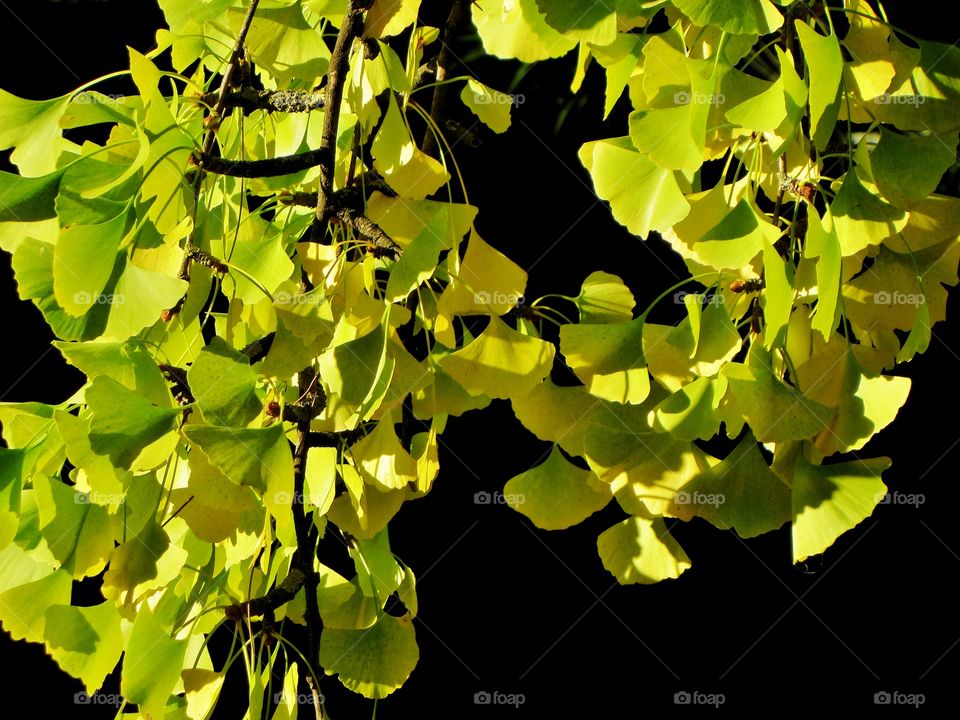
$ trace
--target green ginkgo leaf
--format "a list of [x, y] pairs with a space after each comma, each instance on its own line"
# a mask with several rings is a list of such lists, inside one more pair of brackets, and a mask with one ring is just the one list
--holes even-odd
[[840, 88], [843, 72], [843, 57], [838, 39], [834, 33], [826, 36], [821, 35], [803, 21], [798, 19], [794, 21], [807, 66], [810, 86], [809, 101], [812, 138], [816, 147], [822, 151], [830, 140], [840, 112]]
[[749, 538], [778, 529], [791, 519], [791, 488], [771, 470], [752, 434], [748, 432], [733, 451], [721, 462], [697, 475], [676, 494], [671, 505], [671, 514], [687, 520], [695, 516], [703, 518], [720, 529], [733, 528], [741, 538]]
[[662, 519], [633, 516], [602, 533], [598, 539], [598, 549], [603, 565], [622, 584], [653, 584], [663, 580], [676, 578], [691, 567], [690, 559], [670, 533]]
[[[295, 78], [316, 78], [326, 71], [329, 59], [329, 51], [319, 32], [306, 21], [301, 8], [301, 2], [291, 4], [259, 7], [253, 20], [248, 37], [247, 45], [255, 63], [280, 81], [288, 81]], [[227, 18], [235, 36], [243, 22], [246, 12], [246, 8], [232, 7], [227, 10]]]
[[695, 250], [700, 259], [716, 269], [740, 269], [748, 265], [763, 249], [766, 244], [774, 244], [780, 235], [780, 230], [761, 215], [750, 201], [745, 198], [731, 211], [695, 245]]
[[727, 399], [731, 410], [744, 418], [760, 443], [785, 442], [810, 438], [823, 430], [834, 414], [832, 410], [811, 399], [780, 380], [772, 370], [770, 354], [757, 345], [752, 345], [747, 364], [729, 363], [722, 370], [729, 383]]
[[504, 496], [511, 507], [529, 518], [539, 528], [550, 530], [565, 529], [581, 522], [607, 505], [611, 498], [609, 487], [600, 482], [592, 472], [580, 468], [569, 462], [556, 445], [544, 462], [510, 480], [504, 487]]
[[262, 405], [256, 394], [257, 375], [249, 366], [249, 358], [234, 350], [220, 337], [215, 339], [203, 349], [187, 373], [187, 379], [200, 411], [205, 419], [212, 424], [237, 427], [243, 427], [261, 412]]
[[843, 183], [830, 206], [831, 213], [844, 257], [856, 254], [869, 247], [879, 245], [888, 237], [895, 236], [905, 227], [908, 221], [908, 213], [886, 202], [875, 192], [871, 192], [862, 182], [856, 169], [851, 169], [844, 177]]
[[536, 4], [545, 17], [547, 24], [567, 37], [603, 46], [611, 43], [615, 40], [617, 26], [615, 9], [611, 3], [588, 0], [536, 0]]
[[[56, 217], [55, 203], [65, 169], [59, 169], [49, 174], [37, 177], [24, 177], [0, 171], [0, 223], [14, 222], [18, 223], [35, 222]], [[4, 247], [9, 251], [13, 249]]]
[[583, 283], [580, 293], [573, 301], [580, 314], [580, 323], [585, 324], [615, 323], [628, 321], [632, 319], [636, 300], [630, 290], [618, 276], [598, 271], [590, 274]]
[[767, 0], [672, 0], [672, 4], [684, 13], [697, 25], [701, 27], [716, 26], [728, 33], [734, 34], [765, 35], [776, 31], [783, 25], [783, 17], [774, 4]]
[[79, 607], [68, 605], [52, 605], [45, 612], [44, 639], [47, 650], [62, 669], [82, 681], [88, 694], [92, 694], [101, 687], [107, 675], [114, 670], [120, 658], [124, 644], [119, 614], [114, 603], [108, 601], [91, 607]]
[[46, 612], [50, 607], [70, 604], [72, 583], [70, 573], [62, 570], [51, 573], [37, 579], [12, 586], [0, 593], [0, 623], [5, 631], [15, 640], [23, 640], [38, 643], [43, 641], [46, 619]]
[[71, 100], [70, 95], [43, 101], [25, 100], [0, 89], [0, 150], [15, 148], [10, 158], [24, 176], [42, 176], [55, 171], [60, 150], [62, 134], [60, 121]]
[[252, 488], [262, 494], [268, 506], [289, 505], [293, 490], [293, 463], [290, 449], [281, 425], [264, 428], [237, 428], [190, 425], [185, 428], [184, 434], [226, 478], [239, 485]]
[[59, 305], [71, 315], [81, 316], [103, 301], [104, 290], [113, 272], [117, 253], [129, 224], [130, 214], [126, 210], [108, 221], [94, 225], [75, 225], [65, 228], [61, 233], [54, 250], [53, 275], [55, 296]]
[[90, 445], [95, 453], [108, 456], [117, 467], [129, 467], [144, 448], [173, 430], [176, 419], [182, 412], [180, 408], [160, 407], [128, 389], [108, 376], [97, 376], [86, 390], [85, 398], [93, 413], [90, 426]]
[[650, 391], [649, 375], [643, 353], [643, 336], [644, 320], [639, 318], [630, 322], [589, 325], [563, 325], [560, 330], [560, 350], [570, 367], [584, 383], [591, 394], [603, 399], [621, 403], [640, 404], [646, 399]]
[[549, 25], [535, 0], [490, 0], [484, 3], [471, 3], [472, 16], [485, 50], [492, 55], [506, 59], [515, 59], [525, 62], [533, 62], [565, 55], [577, 45], [577, 40], [565, 36]]
[[615, 219], [635, 234], [645, 239], [651, 231], [663, 232], [685, 218], [690, 209], [673, 171], [659, 167], [637, 150], [629, 137], [586, 143], [579, 152], [581, 161], [591, 174], [597, 195], [609, 202]]
[[817, 286], [817, 305], [814, 312], [811, 327], [820, 333], [824, 340], [828, 340], [833, 334], [838, 322], [842, 266], [842, 252], [838, 236], [829, 209], [821, 221], [820, 214], [812, 211], [809, 215], [804, 252], [805, 258], [817, 258], [816, 272]]
[[658, 404], [654, 411], [653, 428], [684, 440], [709, 439], [718, 433], [722, 418], [717, 411], [727, 388], [727, 382], [724, 376], [712, 377], [700, 377], [685, 386]]
[[120, 689], [125, 699], [138, 705], [143, 713], [158, 717], [164, 717], [164, 710], [170, 695], [179, 681], [188, 643], [187, 639], [175, 639], [165, 630], [149, 608], [143, 608], [138, 611], [127, 643], [121, 678]]
[[461, 98], [468, 109], [488, 127], [496, 133], [504, 133], [509, 129], [511, 122], [511, 109], [513, 102], [513, 97], [492, 89], [471, 78], [469, 78], [461, 94]]
[[944, 135], [931, 134], [926, 136], [903, 135], [881, 127], [881, 140], [870, 156], [870, 164], [877, 186], [886, 198], [898, 207], [911, 208], [933, 194], [945, 173], [956, 161], [958, 138], [957, 132]]
[[891, 465], [888, 457], [829, 465], [812, 465], [799, 455], [792, 476], [792, 533], [794, 562], [799, 562], [813, 555], [822, 553], [834, 543], [839, 536], [853, 528], [869, 516], [886, 495], [887, 489], [880, 476]]
[[548, 375], [552, 368], [555, 352], [554, 346], [550, 343], [518, 332], [509, 327], [496, 316], [491, 316], [489, 324], [482, 334], [466, 347], [440, 359], [439, 363], [443, 370], [469, 391], [482, 393], [492, 398], [505, 398], [520, 397], [528, 393]]
[[410, 617], [396, 617], [383, 613], [372, 627], [361, 630], [325, 628], [320, 639], [320, 664], [328, 674], [337, 674], [341, 683], [349, 689], [370, 699], [384, 699], [405, 683], [416, 666], [419, 659], [419, 653], [414, 626]]
[[40, 517], [40, 531], [53, 555], [60, 563], [62, 568], [78, 579], [99, 573], [106, 563], [114, 546], [115, 518], [110, 517], [105, 508], [92, 503], [81, 493], [60, 481], [37, 475], [33, 480]]

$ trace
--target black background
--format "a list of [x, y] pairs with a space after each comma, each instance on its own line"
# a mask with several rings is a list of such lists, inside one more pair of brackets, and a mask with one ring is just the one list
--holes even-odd
[[[788, 528], [747, 543], [698, 521], [673, 528], [694, 564], [680, 579], [651, 587], [618, 587], [596, 556], [596, 535], [623, 517], [614, 504], [571, 531], [545, 533], [506, 507], [475, 505], [475, 492], [500, 490], [508, 479], [539, 461], [548, 447], [525, 432], [504, 403], [451, 422], [443, 440], [443, 471], [430, 497], [406, 506], [391, 526], [392, 548], [418, 573], [420, 662], [407, 685], [377, 708], [377, 718], [464, 716], [607, 715], [622, 707], [631, 716], [658, 710], [688, 710], [674, 704], [674, 692], [723, 693], [725, 709], [772, 708], [883, 710], [873, 703], [876, 691], [924, 693], [926, 709], [956, 706], [960, 656], [958, 491], [956, 414], [960, 307], [955, 293], [928, 353], [897, 371], [914, 379], [911, 398], [894, 424], [873, 440], [862, 456], [890, 455], [895, 464], [884, 477], [891, 489], [924, 496], [921, 507], [885, 505], [822, 556], [800, 567], [791, 565]], [[548, 292], [575, 294], [583, 277], [596, 268], [622, 275], [643, 307], [684, 272], [661, 240], [640, 241], [617, 224], [596, 197], [575, 153], [583, 141], [626, 134], [625, 99], [606, 125], [601, 120], [603, 77], [592, 71], [585, 100], [571, 104], [568, 89], [573, 57], [535, 67], [512, 92], [525, 95], [509, 134], [488, 140], [481, 149], [458, 148], [482, 236], [530, 271], [530, 298]], [[130, 0], [1, 0], [0, 10], [0, 87], [21, 97], [40, 98], [62, 94], [95, 77], [127, 66], [126, 44], [146, 52], [163, 20], [153, 3]], [[7, 254], [0, 259], [0, 293], [7, 336], [1, 353], [0, 400], [62, 402], [83, 380], [52, 348], [39, 311], [18, 299]], [[59, 671], [39, 646], [14, 643], [2, 635], [4, 713], [64, 713], [71, 717], [109, 717], [113, 711], [73, 704], [80, 685]], [[957, 26], [938, 13], [940, 2], [886, 3], [892, 22], [926, 38], [957, 42]], [[373, 710], [328, 678], [322, 686], [333, 718], [369, 717]], [[507, 90], [518, 65], [487, 59], [470, 65], [486, 83]], [[482, 691], [524, 695], [521, 708], [475, 706], [474, 694]], [[239, 718], [227, 696], [219, 716]]]

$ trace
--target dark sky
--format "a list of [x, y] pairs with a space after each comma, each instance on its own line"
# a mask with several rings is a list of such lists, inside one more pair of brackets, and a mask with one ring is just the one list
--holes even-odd
[[[674, 710], [674, 692], [724, 693], [727, 708], [849, 708], [871, 713], [875, 692], [924, 693], [927, 707], [954, 705], [960, 657], [960, 617], [954, 580], [959, 575], [956, 379], [960, 366], [960, 307], [955, 293], [928, 353], [898, 371], [914, 379], [911, 398], [893, 426], [874, 439], [868, 450], [894, 459], [886, 483], [900, 492], [923, 494], [922, 506], [885, 506], [807, 567], [792, 567], [787, 529], [746, 543], [697, 521], [675, 529], [695, 566], [678, 580], [652, 587], [619, 587], [599, 563], [595, 537], [622, 517], [613, 506], [569, 532], [541, 532], [509, 508], [474, 505], [474, 492], [495, 489], [539, 460], [546, 446], [531, 439], [502, 403], [449, 424], [440, 479], [430, 497], [405, 507], [391, 527], [393, 548], [419, 575], [420, 615], [416, 623], [422, 658], [408, 685], [379, 707], [377, 718], [453, 716], [486, 717], [584, 711], [603, 716], [625, 703], [636, 712]], [[575, 154], [582, 141], [626, 133], [624, 105], [603, 125], [595, 76], [587, 103], [574, 107], [558, 134], [554, 130], [570, 75], [570, 61], [536, 67], [516, 91], [528, 95], [508, 136], [491, 140], [479, 151], [465, 150], [462, 158], [472, 201], [480, 207], [479, 228], [484, 237], [530, 270], [532, 294], [575, 291], [589, 270], [621, 273], [641, 303], [658, 295], [682, 269], [661, 241], [643, 243], [616, 224], [595, 197]], [[151, 3], [131, 0], [1, 2], [0, 7], [0, 88], [33, 99], [60, 94], [95, 76], [126, 66], [126, 44], [146, 51], [162, 18]], [[39, 311], [17, 300], [8, 256], [0, 260], [0, 298], [9, 326], [21, 328], [3, 353], [0, 400], [61, 402], [82, 381], [49, 346]], [[57, 670], [40, 649], [3, 639], [0, 652], [7, 670], [5, 708], [12, 713], [45, 710], [79, 718], [112, 716], [105, 709], [73, 705], [76, 684]], [[957, 26], [939, 14], [917, 12], [938, 2], [886, 3], [893, 21], [918, 34], [945, 42], [957, 41]], [[330, 678], [324, 686], [334, 718], [368, 717], [370, 706], [355, 702]], [[522, 694], [526, 703], [516, 711], [475, 706], [475, 692]], [[489, 84], [504, 88], [516, 70], [511, 64], [487, 60], [474, 68]], [[43, 694], [17, 693], [15, 688], [43, 685]]]

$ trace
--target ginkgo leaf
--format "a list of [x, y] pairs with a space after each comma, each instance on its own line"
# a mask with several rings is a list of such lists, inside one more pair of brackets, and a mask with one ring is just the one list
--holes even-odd
[[90, 426], [90, 446], [99, 455], [107, 455], [117, 467], [130, 467], [142, 450], [172, 430], [176, 419], [182, 412], [180, 408], [160, 407], [133, 392], [111, 378], [104, 375], [95, 378], [86, 390], [85, 397], [93, 413]]
[[488, 127], [496, 133], [504, 133], [509, 129], [511, 122], [511, 109], [513, 102], [513, 96], [496, 91], [469, 77], [467, 83], [461, 93], [461, 98], [468, 109]]
[[701, 377], [686, 385], [658, 404], [654, 411], [653, 428], [684, 440], [709, 439], [718, 433], [722, 417], [717, 412], [721, 400], [726, 392], [727, 384], [725, 377], [721, 375], [715, 378]]
[[220, 337], [215, 339], [204, 348], [187, 373], [187, 380], [202, 415], [210, 423], [227, 426], [243, 427], [261, 412], [262, 405], [256, 394], [257, 374], [250, 368], [249, 358], [231, 348]]
[[143, 593], [165, 586], [178, 576], [188, 556], [186, 549], [171, 543], [168, 533], [151, 518], [137, 534], [115, 548], [110, 558], [109, 566], [103, 577], [102, 590], [104, 597], [119, 604], [133, 605]]
[[0, 622], [5, 630], [15, 640], [25, 640], [38, 643], [43, 641], [46, 619], [46, 612], [49, 607], [70, 604], [72, 583], [70, 573], [59, 570], [34, 580], [12, 586], [0, 593]]
[[526, 394], [511, 398], [512, 408], [518, 420], [532, 433], [541, 440], [556, 443], [571, 455], [580, 456], [584, 454], [584, 434], [590, 419], [591, 411], [595, 409], [600, 401], [588, 394], [586, 387], [558, 387], [548, 378]]
[[896, 206], [910, 208], [934, 193], [944, 174], [956, 161], [958, 138], [957, 132], [946, 135], [906, 136], [881, 127], [881, 140], [870, 156], [870, 166], [877, 186], [886, 198]]
[[426, 419], [439, 415], [460, 416], [469, 411], [483, 409], [490, 404], [492, 399], [482, 394], [471, 394], [440, 367], [435, 364], [430, 370], [432, 381], [422, 389], [417, 391], [413, 397], [413, 411], [415, 416], [422, 419]]
[[884, 201], [878, 194], [867, 189], [859, 177], [856, 169], [851, 169], [845, 176], [843, 183], [830, 206], [830, 211], [834, 221], [834, 226], [840, 241], [843, 257], [853, 255], [871, 246], [880, 245], [886, 238], [897, 235], [907, 225], [908, 213]]
[[382, 325], [378, 325], [373, 331], [359, 338], [333, 347], [318, 358], [321, 378], [330, 390], [334, 394], [352, 410], [350, 425], [355, 427], [357, 423], [370, 417], [380, 404], [393, 376], [396, 363], [387, 351], [387, 335]]
[[462, 349], [440, 359], [439, 364], [451, 377], [469, 391], [482, 393], [492, 398], [509, 398], [523, 396], [541, 382], [551, 372], [556, 348], [549, 342], [516, 332], [496, 316], [491, 316], [488, 326], [479, 337]]
[[812, 465], [799, 456], [791, 479], [793, 524], [792, 531], [794, 562], [799, 562], [813, 555], [820, 554], [832, 545], [839, 536], [853, 528], [870, 515], [886, 494], [887, 489], [880, 476], [891, 465], [888, 458], [879, 458], [832, 465]]
[[486, 314], [491, 312], [500, 315], [507, 313], [523, 300], [528, 274], [505, 255], [484, 241], [474, 230], [470, 236], [465, 256], [460, 266], [458, 275], [441, 297], [441, 304], [450, 314]]
[[202, 668], [188, 668], [181, 671], [187, 706], [186, 713], [189, 720], [207, 720], [218, 698], [225, 679], [225, 674]]
[[779, 29], [783, 23], [783, 17], [774, 4], [767, 0], [672, 0], [672, 4], [687, 15], [699, 27], [716, 26], [731, 34], [765, 35]]
[[43, 101], [25, 100], [0, 89], [0, 150], [15, 148], [10, 158], [24, 176], [40, 176], [54, 172], [57, 167], [57, 159], [61, 147], [60, 142], [62, 135], [60, 121], [71, 99], [70, 95]]
[[400, 489], [416, 481], [417, 473], [416, 461], [401, 445], [389, 415], [377, 424], [375, 430], [350, 447], [350, 454], [365, 480], [378, 486], [384, 490]]
[[506, 59], [517, 59], [523, 62], [534, 62], [545, 59], [559, 57], [566, 54], [577, 45], [577, 40], [567, 37], [549, 25], [535, 0], [490, 0], [485, 3], [475, 3], [471, 4], [472, 16], [485, 50], [492, 55]]
[[[0, 171], [0, 223], [14, 222], [18, 223], [35, 222], [56, 217], [55, 202], [65, 169], [61, 169], [39, 177], [24, 177]], [[11, 253], [13, 248], [3, 247]]]
[[817, 258], [816, 272], [817, 288], [817, 304], [811, 325], [812, 329], [818, 331], [826, 341], [831, 337], [838, 324], [839, 304], [841, 288], [842, 254], [840, 243], [832, 217], [828, 211], [821, 220], [819, 213], [813, 212], [809, 214], [804, 252], [806, 258]]
[[670, 512], [677, 517], [687, 520], [695, 516], [702, 517], [721, 529], [733, 528], [741, 538], [750, 538], [779, 528], [791, 519], [791, 504], [790, 487], [770, 469], [752, 434], [748, 432], [737, 446], [724, 460], [695, 477], [674, 497]]
[[288, 504], [293, 492], [293, 462], [288, 443], [280, 425], [264, 428], [237, 428], [190, 425], [184, 429], [185, 436], [216, 467], [230, 480], [239, 485], [253, 488], [262, 494], [267, 505], [272, 508]]
[[779, 229], [758, 213], [756, 209], [748, 199], [744, 199], [713, 228], [709, 230], [695, 246], [695, 250], [700, 259], [712, 267], [719, 269], [739, 269], [749, 264], [763, 249], [766, 244], [774, 244], [781, 234]]
[[[247, 46], [256, 64], [281, 81], [303, 77], [316, 78], [327, 70], [329, 50], [318, 32], [305, 20], [300, 2], [292, 4], [260, 7], [253, 19], [248, 36]], [[246, 8], [230, 7], [226, 14], [235, 38], [246, 14]]]
[[839, 43], [835, 34], [825, 36], [821, 35], [798, 18], [795, 23], [797, 33], [809, 71], [810, 92], [809, 99], [812, 138], [817, 149], [824, 150], [833, 132], [840, 110], [840, 88], [843, 72], [843, 58]]
[[648, 519], [640, 516], [634, 516], [603, 532], [598, 539], [598, 549], [603, 565], [622, 584], [653, 584], [663, 580], [676, 578], [691, 567], [690, 559], [669, 532], [663, 520], [659, 518]]
[[28, 237], [19, 244], [14, 253], [12, 262], [21, 299], [33, 301], [56, 336], [64, 340], [89, 340], [100, 336], [105, 329], [112, 305], [105, 303], [96, 304], [91, 311], [79, 318], [68, 314], [56, 301], [53, 284], [54, 244]]
[[76, 225], [64, 229], [55, 247], [53, 268], [55, 296], [59, 305], [72, 315], [82, 315], [102, 301], [103, 292], [113, 272], [116, 261], [116, 255], [129, 224], [130, 216], [126, 211], [114, 218], [98, 225]]
[[115, 519], [109, 515], [105, 508], [92, 503], [82, 494], [58, 480], [37, 475], [33, 481], [40, 518], [40, 531], [53, 555], [60, 563], [62, 568], [78, 579], [100, 573], [109, 558], [114, 546]]
[[833, 415], [833, 411], [787, 385], [776, 376], [771, 365], [771, 355], [756, 345], [752, 345], [747, 364], [729, 363], [722, 370], [730, 385], [726, 398], [732, 411], [744, 418], [760, 443], [785, 442], [810, 438], [824, 429]]
[[560, 330], [560, 350], [570, 367], [584, 383], [591, 394], [606, 400], [637, 405], [643, 402], [650, 392], [650, 383], [643, 352], [643, 336], [644, 320], [640, 318], [629, 322], [591, 325], [563, 325]]
[[547, 23], [566, 37], [603, 46], [612, 43], [616, 36], [616, 15], [613, 7], [605, 2], [594, 2], [590, 0], [536, 0], [536, 4], [544, 15]]
[[580, 323], [585, 324], [614, 323], [632, 320], [635, 303], [634, 296], [620, 277], [600, 271], [589, 274], [584, 282], [579, 295], [573, 300], [580, 314]]
[[370, 699], [381, 699], [387, 697], [406, 682], [419, 660], [419, 650], [411, 617], [396, 617], [383, 613], [372, 627], [362, 630], [341, 629], [326, 627], [321, 635], [320, 646], [320, 664], [328, 674], [336, 674], [345, 687]]
[[600, 198], [609, 202], [615, 219], [635, 234], [645, 239], [651, 231], [663, 232], [686, 217], [690, 207], [683, 194], [673, 171], [658, 167], [634, 146], [629, 137], [586, 143], [579, 152], [581, 161], [591, 174], [596, 192]]
[[765, 322], [764, 333], [764, 344], [769, 349], [774, 346], [789, 323], [794, 300], [793, 267], [783, 260], [771, 244], [765, 242], [763, 249], [765, 288], [763, 298], [764, 318]]
[[511, 507], [531, 519], [537, 527], [550, 530], [565, 529], [581, 522], [607, 505], [611, 500], [610, 488], [600, 483], [593, 473], [571, 464], [555, 445], [550, 454], [544, 462], [510, 480], [504, 487], [504, 496]]
[[797, 368], [798, 385], [807, 397], [827, 407], [836, 408], [836, 414], [825, 429], [814, 440], [813, 445], [823, 457], [861, 449], [874, 435], [892, 422], [907, 399], [912, 384], [909, 378], [888, 376], [868, 377], [856, 359], [851, 348], [837, 335], [823, 349]]
[[45, 614], [44, 639], [47, 650], [62, 669], [82, 681], [88, 694], [92, 694], [101, 687], [107, 675], [114, 670], [123, 650], [124, 643], [121, 627], [120, 617], [114, 604], [110, 601], [88, 607], [77, 607], [69, 605], [55, 605], [48, 607]]
[[155, 717], [162, 717], [169, 697], [178, 683], [188, 644], [187, 639], [175, 639], [163, 628], [151, 609], [143, 608], [137, 614], [127, 643], [120, 683], [120, 689], [125, 699], [138, 705], [144, 713], [149, 713]]
[[382, 38], [397, 35], [416, 20], [421, 0], [374, 0], [367, 12], [364, 27], [364, 34], [368, 37], [378, 37]]

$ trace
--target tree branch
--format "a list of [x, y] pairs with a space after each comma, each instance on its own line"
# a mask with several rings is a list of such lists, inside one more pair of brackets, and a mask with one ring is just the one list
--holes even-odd
[[351, 227], [358, 235], [372, 246], [373, 253], [379, 257], [389, 257], [394, 260], [398, 260], [403, 250], [377, 223], [349, 208], [344, 207], [335, 209], [337, 219], [342, 223]]
[[328, 167], [332, 167], [329, 152], [322, 147], [317, 149], [297, 154], [259, 160], [246, 161], [232, 160], [214, 156], [205, 152], [192, 155], [193, 162], [205, 171], [224, 176], [249, 179], [256, 178], [274, 177], [292, 174], [319, 166], [324, 170]]
[[364, 24], [363, 12], [369, 8], [372, 0], [349, 0], [331, 57], [327, 77], [324, 122], [320, 147], [328, 152], [329, 164], [321, 169], [316, 215], [319, 222], [326, 222], [330, 216], [330, 202], [333, 191], [334, 170], [336, 159], [336, 145], [339, 126], [340, 112], [344, 89], [343, 85], [345, 78], [349, 71], [349, 59], [353, 41], [361, 36]]
[[[310, 112], [323, 109], [325, 104], [325, 93], [321, 91], [299, 90], [284, 90], [272, 91], [260, 90], [250, 87], [242, 87], [228, 92], [224, 105], [225, 108], [239, 108], [246, 115], [258, 110], [262, 110], [267, 112], [298, 113]], [[206, 96], [202, 99], [209, 101], [210, 96]]]
[[[454, 40], [462, 31], [469, 20], [471, 0], [454, 0], [444, 27], [442, 39], [442, 48], [437, 59], [435, 81], [438, 85], [434, 90], [430, 114], [434, 124], [438, 127], [454, 94], [453, 86], [445, 82], [450, 75], [456, 59], [451, 47]], [[432, 126], [427, 126], [422, 147], [424, 153], [437, 157], [440, 150]]]

